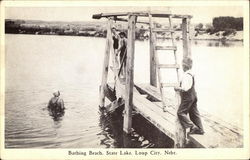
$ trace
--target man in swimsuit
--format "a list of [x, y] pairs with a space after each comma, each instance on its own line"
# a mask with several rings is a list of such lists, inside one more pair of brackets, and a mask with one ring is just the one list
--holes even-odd
[[[181, 103], [178, 109], [177, 114], [180, 121], [185, 130], [185, 135], [190, 134], [204, 134], [204, 131], [199, 112], [197, 108], [197, 95], [195, 89], [195, 81], [194, 76], [191, 71], [192, 65], [192, 60], [189, 58], [185, 58], [182, 63], [182, 67], [184, 72], [183, 77], [181, 81], [181, 86], [179, 87], [175, 87], [175, 90], [180, 92], [181, 99]], [[189, 117], [186, 115], [189, 114]], [[189, 128], [189, 132], [188, 134], [188, 130]]]
[[60, 98], [60, 92], [58, 91], [56, 91], [52, 94], [55, 96], [51, 98], [48, 104], [48, 108], [50, 112], [51, 112], [53, 116], [57, 116], [63, 113], [65, 108], [64, 106], [64, 102], [63, 99]]
[[119, 35], [120, 36], [119, 47], [117, 51], [119, 53], [120, 65], [120, 66], [123, 65], [123, 69], [122, 67], [123, 73], [122, 71], [121, 77], [125, 76], [126, 61], [127, 57], [127, 43], [126, 34], [124, 32], [120, 32]]
[[117, 31], [115, 27], [112, 27], [111, 31], [112, 35], [113, 43], [113, 47], [115, 52], [113, 53], [116, 53], [119, 45], [119, 34], [118, 36]]
[[111, 31], [113, 42], [113, 46], [115, 57], [116, 63], [119, 63], [118, 58], [118, 52], [117, 52], [119, 45], [119, 40], [120, 38], [118, 34], [117, 35], [117, 31], [115, 27], [112, 27]]

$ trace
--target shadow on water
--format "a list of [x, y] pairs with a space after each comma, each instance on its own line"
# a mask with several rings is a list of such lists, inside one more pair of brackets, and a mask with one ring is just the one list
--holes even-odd
[[174, 142], [164, 134], [155, 127], [143, 117], [139, 114], [135, 112], [132, 113], [132, 132], [131, 134], [127, 134], [123, 132], [123, 118], [122, 113], [124, 106], [120, 107], [115, 111], [111, 113], [107, 113], [104, 109], [99, 109], [100, 117], [100, 122], [99, 124], [103, 131], [101, 134], [107, 137], [102, 140], [101, 144], [106, 145], [107, 149], [108, 147], [109, 149], [110, 145], [109, 139], [111, 138], [114, 139], [114, 144], [113, 144], [115, 148], [173, 148], [174, 144]]
[[48, 109], [49, 113], [49, 114], [52, 118], [54, 121], [54, 122], [58, 122], [62, 121], [63, 117], [65, 113], [65, 111], [64, 110], [60, 111], [57, 111], [52, 109]]

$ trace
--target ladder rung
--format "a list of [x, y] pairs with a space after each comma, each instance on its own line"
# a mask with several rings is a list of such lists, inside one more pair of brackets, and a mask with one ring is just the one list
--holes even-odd
[[180, 85], [177, 83], [161, 83], [161, 87], [176, 87]]
[[175, 46], [155, 46], [155, 49], [158, 50], [177, 50], [177, 47]]
[[152, 32], [170, 32], [174, 33], [175, 31], [176, 30], [170, 29], [166, 29], [158, 28], [154, 28], [153, 27]]
[[159, 63], [158, 68], [179, 68], [181, 67], [177, 64], [160, 64]]

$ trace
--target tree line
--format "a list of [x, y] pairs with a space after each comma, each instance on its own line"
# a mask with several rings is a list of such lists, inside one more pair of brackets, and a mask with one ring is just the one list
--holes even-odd
[[230, 17], [216, 17], [214, 18], [213, 19], [213, 23], [212, 23], [215, 30], [220, 31], [222, 31], [226, 29], [234, 29], [238, 31], [244, 30], [243, 29], [243, 17], [238, 18]]
[[225, 16], [223, 17], [214, 17], [212, 23], [213, 24], [206, 24], [204, 28], [204, 25], [201, 23], [200, 23], [194, 27], [197, 32], [204, 31], [207, 33], [212, 34], [216, 33], [220, 31], [223, 31], [223, 36], [226, 36], [231, 34], [235, 34], [237, 30], [238, 31], [242, 31], [243, 29], [243, 17], [236, 18], [234, 17]]

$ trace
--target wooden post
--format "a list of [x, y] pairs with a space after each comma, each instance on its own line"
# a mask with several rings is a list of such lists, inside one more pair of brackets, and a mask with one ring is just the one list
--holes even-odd
[[[183, 59], [188, 57], [191, 58], [191, 48], [190, 37], [189, 30], [190, 32], [189, 25], [189, 18], [183, 18], [182, 21], [182, 30], [183, 48]], [[185, 142], [186, 138], [185, 135], [185, 131], [180, 122], [177, 115], [175, 124], [176, 128], [175, 139], [175, 148], [181, 148], [185, 147]], [[181, 102], [180, 92], [176, 92], [176, 114]]]
[[153, 15], [149, 14], [149, 18], [150, 26], [149, 24], [150, 38], [150, 42], [149, 40], [150, 44], [150, 85], [157, 87], [157, 80], [156, 69], [155, 54], [155, 50], [154, 46], [155, 48], [154, 36], [152, 30], [154, 27], [152, 20], [152, 16]]
[[128, 20], [128, 31], [127, 50], [127, 56], [126, 75], [125, 94], [125, 107], [124, 118], [123, 129], [126, 133], [130, 133], [131, 132], [132, 122], [132, 116], [133, 100], [133, 96], [134, 78], [134, 54], [135, 36], [135, 26], [136, 16], [134, 15], [129, 15]]
[[189, 27], [189, 18], [183, 18], [182, 21], [182, 31], [183, 47], [183, 58], [190, 57], [191, 59], [191, 53], [190, 42]]
[[181, 101], [180, 92], [176, 92], [175, 99], [176, 97], [176, 108], [175, 106], [176, 110], [176, 114], [175, 129], [176, 129], [175, 134], [175, 138], [174, 142], [175, 140], [174, 148], [183, 148], [185, 145], [185, 131], [179, 120], [177, 113], [177, 111], [180, 105]]
[[106, 45], [104, 57], [103, 70], [102, 75], [102, 79], [100, 89], [100, 107], [104, 107], [105, 103], [105, 88], [107, 84], [108, 72], [109, 63], [110, 53], [110, 40], [109, 40], [111, 36], [111, 25], [112, 21], [109, 19], [107, 23], [107, 32]]

